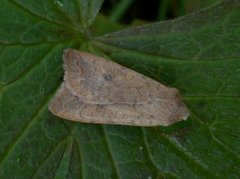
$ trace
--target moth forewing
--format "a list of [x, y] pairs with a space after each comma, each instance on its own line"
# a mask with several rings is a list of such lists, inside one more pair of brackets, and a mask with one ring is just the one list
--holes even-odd
[[91, 123], [112, 124], [144, 126], [151, 126], [162, 125], [167, 126], [181, 120], [186, 119], [189, 115], [188, 109], [183, 102], [177, 89], [173, 88], [169, 88], [154, 80], [127, 68], [98, 56], [72, 49], [68, 49], [64, 51], [64, 71], [65, 69], [64, 81], [56, 95], [49, 105], [49, 110], [55, 115], [65, 119], [81, 122]]

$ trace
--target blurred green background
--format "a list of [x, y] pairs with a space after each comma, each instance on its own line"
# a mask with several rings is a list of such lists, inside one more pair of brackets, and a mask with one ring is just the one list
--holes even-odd
[[145, 21], [158, 21], [163, 20], [170, 19], [187, 14], [202, 8], [207, 7], [215, 3], [220, 0], [105, 0], [102, 8], [101, 13], [108, 17], [111, 21], [120, 22], [126, 24], [133, 24], [137, 23], [138, 24]]

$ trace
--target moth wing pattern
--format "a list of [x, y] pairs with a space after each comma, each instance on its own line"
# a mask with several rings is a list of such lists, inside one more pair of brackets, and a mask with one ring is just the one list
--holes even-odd
[[54, 114], [65, 119], [82, 122], [89, 123], [114, 124], [141, 126], [151, 126], [162, 125], [167, 126], [188, 117], [189, 113], [185, 105], [182, 101], [178, 90], [174, 88], [169, 88], [153, 80], [127, 68], [105, 59], [88, 53], [79, 51], [72, 49], [67, 49], [64, 53], [64, 71], [65, 69], [64, 81], [61, 86], [55, 97], [51, 102], [48, 109]]
[[166, 93], [170, 90], [163, 85], [145, 76], [111, 61], [91, 54], [74, 50], [66, 50], [64, 54], [64, 60], [65, 78], [66, 86], [74, 93], [80, 97], [81, 99], [89, 102], [116, 103], [122, 102], [123, 103], [142, 103], [151, 100], [151, 98], [157, 98], [156, 94], [162, 98], [166, 97]]

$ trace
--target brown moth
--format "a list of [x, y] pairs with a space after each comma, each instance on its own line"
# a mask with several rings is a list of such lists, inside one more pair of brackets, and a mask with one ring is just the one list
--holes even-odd
[[169, 88], [156, 81], [145, 76], [113, 62], [97, 56], [84, 52], [79, 51], [72, 49], [68, 49], [64, 51], [64, 64], [63, 66], [65, 71], [64, 80], [54, 99], [50, 102], [49, 109], [53, 114], [62, 118], [74, 121], [90, 123], [114, 124], [140, 126], [153, 126], [160, 125], [167, 126], [183, 119], [187, 119], [189, 115], [188, 110], [182, 101], [178, 90], [174, 88]]

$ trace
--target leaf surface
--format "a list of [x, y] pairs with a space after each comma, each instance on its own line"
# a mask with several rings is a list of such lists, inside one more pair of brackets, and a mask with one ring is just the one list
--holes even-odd
[[[90, 27], [103, 1], [93, 0], [60, 0], [56, 1], [10, 0], [0, 2], [0, 143], [0, 178], [140, 178], [206, 178], [214, 178], [218, 177], [229, 178], [240, 178], [240, 129], [240, 61], [240, 1], [232, 0], [224, 1], [204, 10], [173, 20], [149, 24], [99, 36], [92, 34], [101, 34], [112, 31], [121, 27], [97, 18], [96, 23]], [[85, 50], [103, 56], [146, 75], [168, 86], [175, 87], [179, 89], [191, 113], [191, 117], [187, 121], [178, 123], [170, 127], [155, 127], [147, 128], [124, 126], [96, 125], [71, 122], [55, 117], [48, 111], [47, 106], [63, 80], [62, 55], [64, 48], [73, 48]]]

